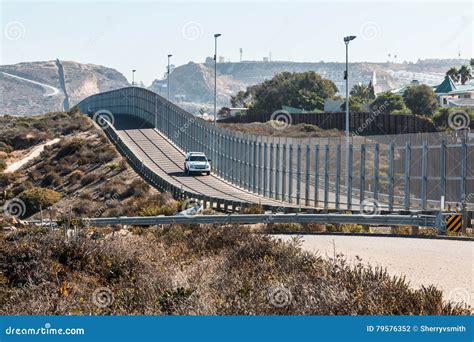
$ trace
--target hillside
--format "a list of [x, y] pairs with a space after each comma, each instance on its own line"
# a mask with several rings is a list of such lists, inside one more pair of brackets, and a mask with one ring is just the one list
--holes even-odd
[[[0, 173], [1, 204], [3, 209], [0, 213], [0, 315], [122, 315], [126, 314], [149, 315], [385, 315], [458, 315], [471, 313], [467, 306], [447, 301], [440, 290], [432, 286], [415, 289], [403, 278], [391, 276], [384, 268], [366, 266], [361, 262], [349, 263], [339, 254], [330, 259], [302, 251], [298, 237], [288, 244], [261, 233], [293, 227], [269, 224], [259, 233], [258, 228], [232, 225], [169, 225], [149, 227], [87, 227], [80, 217], [91, 217], [168, 215], [177, 213], [182, 204], [165, 193], [160, 193], [149, 186], [131, 169], [98, 127], [88, 118], [74, 110], [31, 117], [0, 117], [0, 159], [2, 168], [14, 161], [23, 158], [37, 145], [55, 139], [59, 141], [45, 148], [41, 154], [13, 173]], [[57, 218], [60, 229], [30, 224], [11, 218], [16, 214], [20, 218]], [[17, 199], [23, 203], [14, 214], [5, 201]], [[65, 231], [69, 221], [76, 228]]]
[[[260, 83], [283, 71], [294, 72], [314, 71], [331, 80], [336, 84], [340, 94], [345, 94], [345, 82], [343, 78], [345, 63], [325, 62], [310, 63], [306, 62], [286, 62], [274, 61], [270, 62], [244, 61], [239, 63], [233, 62], [218, 63], [217, 67], [218, 77], [218, 106], [228, 106], [230, 97], [240, 90], [246, 89], [246, 87]], [[375, 88], [377, 92], [396, 88], [417, 78], [420, 82], [435, 85], [442, 81], [444, 73], [452, 66], [460, 66], [469, 62], [465, 60], [459, 59], [457, 60], [425, 60], [414, 63], [371, 63], [367, 62], [361, 63], [350, 63], [350, 89], [354, 84], [361, 83], [367, 84], [375, 74], [376, 83]], [[184, 107], [196, 112], [200, 105], [203, 109], [209, 109], [208, 105], [213, 102], [214, 78], [214, 63], [197, 63], [191, 62], [173, 69], [170, 79], [171, 97], [176, 101], [180, 101]], [[149, 89], [166, 96], [167, 92], [166, 86], [166, 80], [155, 80]]]
[[17, 116], [22, 115], [30, 116], [52, 111], [68, 110], [73, 105], [86, 97], [95, 93], [123, 87], [128, 85], [126, 78], [116, 70], [98, 65], [56, 60], [57, 61], [28, 62], [11, 65], [0, 65], [0, 76], [0, 115], [8, 114]]
[[[41, 206], [45, 217], [59, 218], [67, 214], [70, 207], [72, 215], [86, 217], [133, 215], [168, 213], [175, 213], [178, 209], [178, 203], [169, 196], [161, 194], [147, 184], [130, 168], [125, 160], [120, 156], [101, 130], [95, 127], [90, 119], [77, 112], [54, 113], [28, 118], [19, 118], [5, 117], [0, 119], [0, 128], [5, 133], [0, 138], [0, 163], [3, 167], [28, 154], [31, 149], [43, 142], [59, 139], [58, 142], [46, 147], [42, 153], [16, 172], [10, 173], [0, 173], [0, 204], [4, 205], [7, 200], [20, 199], [23, 203], [22, 212], [18, 218], [23, 219], [29, 217], [40, 218]], [[11, 217], [4, 217], [6, 223], [11, 222]]]

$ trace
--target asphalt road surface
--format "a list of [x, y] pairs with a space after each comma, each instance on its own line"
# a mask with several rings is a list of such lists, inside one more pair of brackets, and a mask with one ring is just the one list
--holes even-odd
[[[316, 252], [322, 257], [333, 258], [334, 252], [344, 254], [350, 261], [354, 261], [357, 255], [362, 258], [362, 262], [374, 266], [385, 266], [391, 275], [405, 275], [407, 280], [415, 287], [432, 284], [443, 290], [445, 298], [457, 301], [466, 301], [474, 308], [474, 272], [473, 268], [474, 242], [470, 241], [447, 240], [443, 239], [427, 239], [384, 237], [347, 236], [317, 235], [304, 235], [302, 248], [309, 251]], [[291, 239], [291, 235], [276, 235], [286, 241]]]

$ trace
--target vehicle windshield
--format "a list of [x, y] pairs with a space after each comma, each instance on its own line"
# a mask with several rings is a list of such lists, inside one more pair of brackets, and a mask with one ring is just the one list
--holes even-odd
[[189, 160], [192, 161], [197, 161], [206, 162], [207, 160], [205, 156], [190, 156]]

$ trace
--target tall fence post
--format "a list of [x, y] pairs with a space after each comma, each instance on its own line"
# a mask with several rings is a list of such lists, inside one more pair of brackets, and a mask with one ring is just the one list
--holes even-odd
[[[446, 200], [446, 147], [446, 142], [444, 139], [441, 143], [440, 148], [440, 194], [443, 199], [444, 197], [444, 203]], [[440, 198], [440, 206], [443, 201], [442, 202]], [[441, 211], [445, 209], [440, 207]]]
[[365, 200], [365, 169], [366, 151], [365, 144], [361, 144], [360, 149], [360, 172], [359, 170], [360, 178], [359, 191], [360, 209], [362, 212], [362, 204]]
[[314, 206], [318, 208], [319, 202], [319, 145], [315, 145], [314, 148], [314, 166], [315, 170], [314, 175]]
[[282, 201], [286, 201], [287, 200], [286, 193], [286, 176], [287, 172], [286, 171], [287, 163], [286, 156], [287, 158], [286, 144], [283, 144], [282, 149], [282, 178], [282, 194], [281, 199]]
[[347, 169], [348, 174], [346, 178], [347, 178], [348, 182], [346, 191], [347, 195], [347, 209], [350, 210], [352, 209], [352, 193], [353, 177], [352, 173], [353, 163], [353, 144], [348, 145], [349, 150], [347, 151], [348, 155], [348, 171]]
[[305, 206], [309, 206], [310, 204], [310, 162], [311, 164], [310, 155], [310, 145], [306, 145], [306, 159], [305, 178]]
[[264, 196], [269, 196], [268, 181], [268, 149], [266, 141], [263, 146], [263, 167], [262, 171], [263, 173], [263, 191], [262, 191]]
[[288, 160], [289, 158], [289, 163], [288, 186], [288, 202], [291, 203], [292, 203], [293, 196], [292, 198], [293, 192], [293, 144], [290, 144], [289, 147], [289, 155]]
[[301, 167], [301, 145], [298, 144], [297, 149], [297, 165], [296, 192], [296, 204], [299, 205], [300, 205], [301, 189], [301, 172], [302, 174]]
[[259, 195], [262, 195], [262, 193], [264, 190], [264, 188], [262, 188], [262, 173], [263, 169], [262, 164], [262, 143], [260, 142], [258, 143], [258, 147], [257, 166], [256, 164], [257, 170], [257, 191]]
[[325, 145], [325, 157], [324, 174], [325, 182], [324, 187], [325, 185], [324, 192], [324, 209], [326, 210], [328, 209], [329, 197], [329, 145]]
[[340, 182], [341, 162], [341, 146], [339, 143], [336, 147], [336, 160], [335, 189], [335, 205], [336, 209], [340, 209]]
[[258, 148], [257, 141], [253, 141], [253, 153], [252, 172], [252, 190], [255, 194], [257, 191], [257, 152], [258, 154], [257, 149]]
[[389, 211], [393, 211], [394, 203], [394, 182], [395, 184], [394, 177], [394, 158], [395, 150], [394, 143], [391, 143], [389, 147], [389, 157], [388, 155], [389, 168], [388, 173], [389, 171], [388, 178], [388, 203]]
[[464, 206], [467, 198], [466, 193], [466, 179], [467, 157], [467, 144], [466, 142], [467, 138], [467, 134], [466, 137], [463, 137], [461, 145], [461, 175], [460, 173], [461, 182], [460, 186], [461, 204]]
[[409, 141], [406, 142], [405, 151], [405, 165], [404, 186], [404, 206], [406, 211], [410, 211], [410, 170], [411, 164], [410, 166], [411, 160], [411, 146]]
[[280, 183], [281, 185], [280, 176], [280, 170], [282, 170], [281, 163], [280, 149], [280, 145], [278, 142], [276, 145], [276, 154], [275, 169], [276, 173], [275, 178], [275, 199], [281, 199], [280, 194]]
[[373, 198], [376, 202], [378, 200], [379, 188], [379, 155], [380, 151], [378, 142], [376, 143], [374, 147], [374, 181]]
[[427, 206], [427, 168], [428, 148], [426, 140], [423, 140], [422, 147], [422, 167], [421, 188], [421, 192], [422, 210], [426, 210]]
[[274, 166], [273, 168], [274, 162], [274, 146], [273, 141], [271, 144], [270, 142], [270, 147], [269, 166], [269, 194], [270, 198], [274, 198], [273, 186], [274, 170]]

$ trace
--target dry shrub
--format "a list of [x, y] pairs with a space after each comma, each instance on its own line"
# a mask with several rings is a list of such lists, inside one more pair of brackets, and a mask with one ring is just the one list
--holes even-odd
[[242, 206], [241, 213], [244, 214], [264, 214], [265, 212], [264, 207], [258, 204], [250, 204], [252, 205], [248, 205]]
[[[159, 228], [134, 228], [138, 235], [130, 231], [99, 228], [83, 229], [79, 237], [65, 241], [63, 232], [32, 229], [0, 234], [0, 281], [4, 285], [0, 291], [0, 315], [24, 314], [47, 315], [61, 314], [124, 315], [188, 314], [217, 315], [355, 315], [469, 315], [470, 309], [457, 304], [444, 302], [441, 291], [429, 285], [415, 291], [404, 278], [391, 277], [384, 269], [367, 267], [361, 263], [348, 263], [340, 254], [330, 261], [302, 251], [298, 239], [285, 243], [261, 234], [253, 234], [246, 229], [235, 226], [206, 225], [200, 226], [182, 226], [172, 225]], [[111, 291], [113, 299], [107, 307], [95, 306], [92, 296], [95, 290], [104, 287]]]
[[79, 181], [84, 177], [84, 172], [80, 170], [74, 170], [69, 176], [69, 180], [71, 184], [75, 184]]

